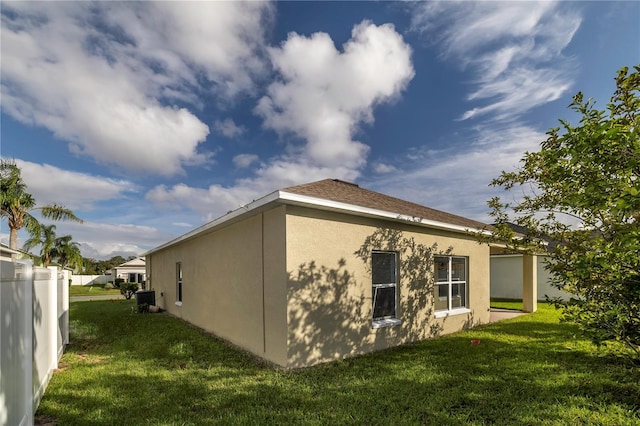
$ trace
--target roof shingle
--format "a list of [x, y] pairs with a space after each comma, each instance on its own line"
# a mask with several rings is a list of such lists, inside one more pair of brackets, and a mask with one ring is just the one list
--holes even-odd
[[411, 202], [362, 188], [356, 184], [335, 179], [327, 179], [319, 181], [290, 187], [281, 190], [286, 192], [314, 197], [390, 212], [448, 224], [478, 229], [489, 228], [486, 224], [460, 216], [427, 207]]

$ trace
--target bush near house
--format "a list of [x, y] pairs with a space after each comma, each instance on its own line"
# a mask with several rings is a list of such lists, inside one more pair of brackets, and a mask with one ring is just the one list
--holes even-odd
[[121, 283], [119, 287], [121, 294], [125, 296], [126, 299], [131, 299], [138, 289], [138, 283], [124, 282], [126, 283]]

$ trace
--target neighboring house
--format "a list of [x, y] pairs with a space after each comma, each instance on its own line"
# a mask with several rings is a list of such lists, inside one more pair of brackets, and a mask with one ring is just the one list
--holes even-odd
[[[523, 254], [492, 254], [491, 259], [491, 298], [504, 299], [523, 299], [523, 278], [522, 274], [523, 266]], [[538, 255], [536, 264], [537, 274], [537, 300], [542, 301], [546, 300], [546, 296], [568, 300], [572, 295], [560, 290], [551, 284], [551, 273], [545, 269], [545, 262], [548, 256], [544, 255]]]
[[14, 259], [24, 259], [31, 260], [37, 263], [40, 261], [39, 256], [35, 256], [30, 253], [19, 250], [14, 250], [4, 243], [0, 243], [0, 260], [12, 261], [12, 255]]
[[125, 282], [132, 282], [144, 285], [146, 281], [146, 265], [144, 257], [138, 257], [113, 268], [113, 278], [119, 278], [124, 279]]
[[490, 285], [490, 247], [477, 242], [468, 231], [486, 228], [482, 223], [361, 188], [357, 184], [327, 179], [318, 182], [286, 188], [270, 194], [146, 253], [149, 288], [155, 289], [157, 305], [170, 313], [283, 367], [296, 368], [374, 351], [457, 331], [489, 321]]
[[[523, 291], [527, 287], [523, 285], [524, 273], [523, 275], [524, 261], [527, 256], [494, 246], [491, 251], [491, 297], [498, 299], [523, 299]], [[538, 301], [545, 301], [547, 297], [568, 300], [572, 295], [559, 289], [552, 285], [552, 275], [545, 267], [549, 252], [557, 247], [557, 242], [548, 237], [543, 237], [546, 249], [535, 256], [528, 256], [533, 261], [534, 271], [532, 279], [536, 282], [535, 293], [529, 295]], [[513, 223], [506, 224], [519, 235], [523, 236], [529, 233], [526, 228]]]
[[19, 251], [11, 249], [6, 245], [2, 243], [0, 243], [0, 260], [10, 261], [12, 260], [12, 256], [16, 257], [20, 255], [21, 254]]

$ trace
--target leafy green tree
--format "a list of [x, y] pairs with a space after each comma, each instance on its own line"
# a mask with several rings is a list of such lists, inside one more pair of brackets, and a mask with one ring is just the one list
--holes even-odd
[[[525, 154], [517, 171], [504, 172], [491, 184], [509, 190], [525, 191], [525, 195], [518, 201], [507, 203], [496, 197], [489, 202], [496, 225], [495, 238], [510, 242], [511, 248], [538, 252], [545, 237], [558, 243], [550, 248], [548, 268], [552, 273], [555, 286], [576, 296], [567, 302], [555, 301], [563, 310], [563, 319], [577, 323], [596, 343], [614, 340], [624, 343], [637, 358], [640, 354], [640, 65], [630, 72], [626, 66], [619, 70], [616, 79], [616, 89], [606, 110], [597, 110], [591, 98], [585, 101], [582, 92], [575, 95], [569, 107], [581, 116], [579, 124], [573, 125], [565, 120], [560, 120], [560, 127], [550, 129], [539, 151]], [[525, 236], [516, 235], [507, 224], [510, 220], [528, 231]]]
[[119, 255], [112, 257], [108, 262], [110, 266], [110, 268], [112, 268], [126, 262], [127, 260], [123, 257]]
[[56, 240], [55, 225], [40, 225], [37, 230], [38, 233], [31, 236], [25, 243], [22, 249], [27, 252], [37, 245], [40, 245], [40, 258], [43, 266], [48, 267], [51, 263], [52, 259], [55, 255], [54, 249]]
[[67, 235], [55, 239], [52, 255], [63, 268], [68, 266], [76, 270], [81, 270], [83, 264], [83, 260], [78, 243], [71, 240], [73, 236]]
[[31, 212], [38, 210], [43, 218], [54, 220], [70, 220], [82, 223], [83, 221], [74, 215], [72, 211], [62, 206], [56, 204], [41, 206], [37, 206], [34, 198], [27, 190], [26, 185], [22, 179], [20, 170], [14, 161], [4, 159], [0, 161], [0, 217], [6, 218], [10, 232], [10, 239], [9, 248], [16, 250], [18, 246], [18, 231], [25, 226], [30, 235], [35, 236], [41, 235], [40, 229], [41, 225]]
[[97, 275], [99, 274], [97, 270], [97, 260], [90, 258], [83, 257], [82, 260], [83, 269], [82, 270], [83, 273], [89, 275]]

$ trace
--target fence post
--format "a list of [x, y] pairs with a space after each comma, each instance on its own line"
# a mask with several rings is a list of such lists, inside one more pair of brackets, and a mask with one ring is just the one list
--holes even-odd
[[2, 260], [0, 270], [0, 425], [33, 425], [33, 369], [33, 307], [32, 303], [33, 291], [32, 280], [33, 276], [31, 261], [6, 261]]
[[50, 364], [51, 371], [58, 367], [58, 299], [57, 295], [58, 291], [58, 269], [54, 266], [49, 266], [48, 269], [51, 277], [49, 282], [47, 298], [48, 300], [49, 308], [48, 312], [49, 316], [47, 319], [48, 323], [49, 345], [51, 361], [51, 366]]
[[59, 349], [59, 356], [61, 356], [65, 345], [69, 344], [69, 285], [70, 275], [69, 271], [62, 269], [58, 277], [58, 294], [57, 294], [59, 310], [58, 315], [62, 340], [62, 348]]

